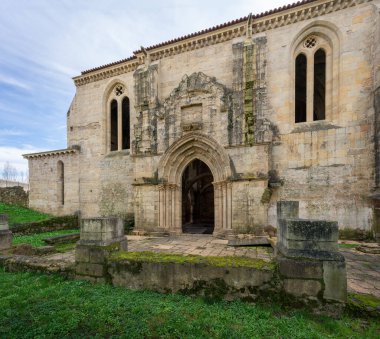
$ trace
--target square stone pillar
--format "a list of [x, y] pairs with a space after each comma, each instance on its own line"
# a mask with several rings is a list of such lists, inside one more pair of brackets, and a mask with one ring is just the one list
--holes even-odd
[[97, 282], [105, 282], [107, 279], [107, 261], [110, 254], [115, 252], [127, 250], [127, 242], [124, 235], [124, 225], [121, 218], [112, 217], [104, 218], [82, 219], [81, 222], [80, 239], [76, 247], [76, 253], [75, 257], [76, 265], [76, 278]]
[[8, 219], [7, 215], [0, 215], [0, 251], [7, 250], [11, 248], [12, 246], [12, 232], [9, 230]]
[[312, 298], [317, 299], [323, 304], [344, 303], [347, 298], [347, 282], [345, 260], [343, 255], [338, 252], [338, 226], [337, 222], [318, 220], [288, 219], [280, 219], [280, 235], [277, 242], [279, 270], [280, 276], [284, 283], [283, 285], [285, 292], [297, 298], [308, 299]]

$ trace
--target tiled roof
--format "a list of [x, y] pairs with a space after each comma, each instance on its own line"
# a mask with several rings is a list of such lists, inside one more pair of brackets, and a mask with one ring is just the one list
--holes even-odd
[[[223, 28], [237, 24], [248, 20], [249, 16], [245, 16], [245, 17], [227, 22], [210, 28], [193, 33], [177, 38], [170, 40], [154, 45], [144, 48], [148, 51], [151, 50], [184, 40], [191, 38]], [[318, 1], [319, 0], [303, 0], [267, 11], [257, 14], [252, 16], [252, 19], [256, 19], [271, 15], [277, 13], [300, 6], [310, 3]], [[131, 57], [97, 67], [81, 72], [82, 75], [88, 74], [88, 73], [102, 69], [136, 59], [138, 58], [134, 55]], [[142, 52], [141, 49], [134, 52], [136, 54]]]

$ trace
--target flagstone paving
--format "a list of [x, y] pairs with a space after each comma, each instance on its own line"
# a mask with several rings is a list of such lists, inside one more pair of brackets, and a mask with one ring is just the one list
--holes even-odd
[[[227, 246], [227, 240], [219, 239], [215, 238], [210, 235], [182, 235], [175, 237], [157, 237], [135, 236], [128, 236], [128, 251], [147, 251], [186, 254], [206, 256], [241, 256], [253, 258], [259, 258], [270, 262], [274, 257], [273, 249], [270, 247], [237, 247]], [[352, 293], [358, 293], [371, 294], [380, 298], [380, 255], [363, 253], [358, 251], [353, 248], [341, 248], [340, 252], [346, 257], [347, 273], [348, 291]], [[74, 262], [75, 258], [74, 251], [61, 254], [50, 255], [49, 259], [56, 261]]]

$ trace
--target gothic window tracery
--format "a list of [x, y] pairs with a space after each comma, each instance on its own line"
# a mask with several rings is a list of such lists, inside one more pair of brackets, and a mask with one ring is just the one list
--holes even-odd
[[125, 94], [125, 87], [121, 84], [115, 85], [110, 98], [109, 99], [109, 115], [109, 150], [111, 151], [126, 150], [130, 149], [130, 102], [129, 98]]
[[332, 78], [331, 72], [327, 72], [327, 64], [331, 64], [332, 54], [332, 47], [328, 40], [319, 35], [310, 34], [304, 39], [299, 44], [295, 50], [294, 67], [294, 95], [295, 106], [294, 104], [295, 116], [294, 121], [297, 123], [326, 120], [326, 98], [328, 94], [326, 88], [326, 82]]

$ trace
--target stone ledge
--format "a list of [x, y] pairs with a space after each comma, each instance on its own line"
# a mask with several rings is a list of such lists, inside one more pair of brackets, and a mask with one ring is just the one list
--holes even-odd
[[0, 256], [0, 267], [3, 267], [6, 271], [11, 272], [30, 272], [51, 273], [60, 274], [67, 277], [74, 277], [75, 273], [74, 264], [70, 262], [63, 261], [51, 260], [41, 257], [32, 257], [20, 255], [6, 256]]
[[337, 252], [324, 251], [314, 250], [302, 250], [288, 249], [284, 247], [281, 243], [277, 243], [277, 248], [284, 256], [288, 258], [301, 259], [318, 260], [327, 261], [335, 261], [344, 262], [345, 260], [344, 256], [341, 253]]

